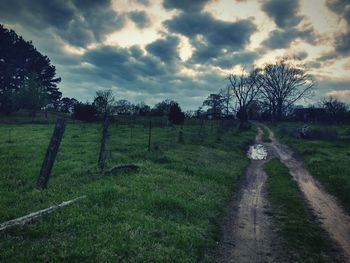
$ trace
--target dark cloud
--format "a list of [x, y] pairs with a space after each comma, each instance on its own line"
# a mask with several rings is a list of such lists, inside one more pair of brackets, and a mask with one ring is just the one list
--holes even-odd
[[233, 22], [229, 22], [216, 19], [209, 13], [182, 13], [171, 20], [166, 21], [165, 25], [170, 32], [179, 33], [189, 38], [192, 45], [195, 49], [193, 56], [193, 62], [203, 62], [220, 55], [223, 51], [225, 49], [232, 52], [235, 51], [243, 50], [248, 43], [249, 43], [250, 37], [257, 29], [255, 24], [249, 19], [240, 20]]
[[[343, 33], [339, 34], [335, 34], [334, 48], [336, 54], [332, 54], [336, 56], [334, 57], [345, 55], [349, 55], [350, 53], [350, 1], [348, 0], [328, 0], [326, 3], [327, 7], [341, 18], [345, 20], [346, 24], [346, 31]], [[327, 55], [322, 58], [320, 59], [326, 59], [324, 58], [328, 56]]]
[[[90, 50], [84, 54], [82, 61], [91, 64], [94, 73], [110, 80], [115, 79], [122, 82], [127, 81], [133, 81], [139, 78], [162, 75], [166, 73], [166, 69], [160, 62], [160, 60], [152, 56], [145, 55], [137, 46], [129, 49], [113, 46], [100, 46], [100, 47]], [[88, 68], [89, 72], [92, 68]]]
[[201, 11], [204, 7], [210, 0], [164, 0], [163, 3], [164, 8], [169, 9], [179, 9], [186, 12], [194, 12]]
[[297, 39], [301, 39], [309, 43], [314, 44], [316, 40], [316, 36], [315, 35], [314, 30], [312, 27], [308, 27], [304, 29], [300, 29], [293, 27], [289, 28], [283, 29], [276, 29], [270, 32], [268, 37], [262, 42], [262, 46], [269, 49], [279, 49], [286, 48], [290, 47], [291, 43]]
[[211, 62], [212, 60], [213, 59], [218, 57], [222, 55], [223, 53], [222, 49], [214, 46], [207, 41], [204, 41], [192, 39], [191, 41], [192, 45], [195, 49], [195, 50], [192, 55], [190, 62], [195, 63], [203, 63], [207, 64]]
[[299, 39], [303, 40], [311, 44], [316, 44], [317, 39], [317, 35], [312, 25], [308, 24], [304, 24], [301, 28], [301, 22], [304, 18], [304, 16], [298, 15], [299, 9], [299, 0], [292, 0], [288, 1], [278, 0], [269, 0], [263, 2], [262, 6], [262, 10], [274, 21], [277, 26], [277, 28], [269, 32], [268, 36], [262, 43], [262, 49], [276, 49], [289, 48], [292, 42]]
[[178, 49], [177, 50], [179, 43], [179, 38], [174, 36], [169, 36], [165, 39], [159, 39], [146, 46], [146, 50], [150, 53], [156, 56], [166, 63], [171, 63], [177, 60], [179, 60]]
[[179, 33], [190, 38], [200, 35], [204, 37], [207, 42], [213, 45], [219, 46], [229, 46], [238, 50], [243, 48], [247, 44], [252, 33], [256, 31], [256, 25], [249, 19], [245, 19], [234, 22], [229, 22], [215, 19], [213, 16], [208, 13], [194, 13], [196, 14], [181, 13], [181, 14], [165, 22], [165, 26], [172, 32]]
[[308, 57], [308, 53], [304, 50], [300, 51], [298, 51], [293, 53], [292, 56], [294, 58], [299, 60], [303, 60], [307, 58]]
[[241, 52], [236, 52], [229, 54], [225, 54], [220, 57], [213, 60], [212, 63], [222, 68], [225, 68], [229, 69], [236, 65], [241, 65], [249, 67], [253, 64], [254, 60], [259, 56], [259, 52], [253, 51], [245, 51]]
[[[344, 80], [340, 79], [340, 80], [335, 79], [333, 80], [328, 77], [322, 76], [316, 76], [316, 80], [318, 84], [317, 86], [318, 94], [318, 98], [323, 97], [328, 95], [326, 94], [332, 91], [335, 91], [350, 90], [350, 80]], [[346, 98], [341, 98], [339, 99], [346, 101], [344, 102], [350, 103], [350, 97]]]
[[286, 1], [282, 0], [269, 0], [264, 2], [262, 6], [263, 11], [270, 17], [272, 18], [278, 27], [283, 28], [291, 27], [295, 26], [299, 24], [303, 17], [302, 16], [298, 16], [297, 14], [299, 10], [299, 0], [290, 0]]
[[[66, 87], [69, 92], [69, 96], [78, 96], [79, 99], [85, 98], [91, 100], [96, 90], [110, 87], [119, 98], [126, 98], [134, 102], [145, 101], [152, 104], [164, 99], [169, 98], [179, 101], [184, 109], [193, 108], [201, 104], [203, 99], [209, 94], [217, 91], [217, 87], [225, 85], [225, 77], [209, 71], [203, 73], [197, 78], [186, 76], [163, 65], [159, 60], [152, 55], [143, 54], [137, 60], [132, 54], [131, 49], [115, 49], [112, 47], [104, 47], [99, 52], [92, 51], [84, 56], [84, 60], [92, 65], [76, 67], [65, 68], [65, 80], [62, 82], [64, 92]], [[115, 63], [106, 65], [104, 62], [105, 54], [106, 51]], [[129, 60], [125, 60], [125, 55], [129, 56]], [[74, 90], [71, 87], [74, 82]], [[216, 86], [211, 84], [216, 82]], [[135, 46], [134, 51], [138, 49]]]
[[133, 11], [128, 13], [129, 18], [134, 22], [137, 27], [142, 29], [149, 26], [151, 23], [151, 22], [145, 11]]
[[311, 68], [316, 69], [321, 68], [322, 64], [320, 62], [316, 61], [310, 61], [305, 64], [307, 68]]
[[48, 1], [44, 0], [38, 0], [34, 1], [28, 0], [14, 0], [12, 1], [0, 1], [0, 15], [2, 22], [13, 24], [19, 24], [39, 31], [44, 30], [52, 31], [52, 33], [58, 35], [63, 39], [72, 45], [83, 47], [95, 41], [100, 41], [108, 33], [118, 30], [124, 25], [124, 17], [112, 10], [110, 0], [103, 0], [99, 1], [89, 0], [66, 0], [68, 1], [52, 0]]
[[336, 37], [335, 43], [335, 47], [336, 51], [340, 53], [340, 54], [344, 54], [349, 55], [350, 53], [350, 30], [349, 28], [347, 32]]

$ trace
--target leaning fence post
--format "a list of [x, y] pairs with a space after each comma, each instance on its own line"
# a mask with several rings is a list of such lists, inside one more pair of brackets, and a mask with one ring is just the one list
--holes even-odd
[[102, 170], [104, 169], [105, 162], [106, 156], [106, 143], [108, 135], [108, 131], [109, 121], [107, 115], [104, 120], [102, 135], [101, 143], [100, 148], [98, 163], [99, 168]]
[[51, 171], [58, 151], [66, 126], [66, 119], [57, 119], [55, 126], [54, 131], [51, 138], [49, 146], [48, 146], [46, 154], [41, 168], [39, 177], [37, 181], [37, 187], [42, 189], [47, 187], [48, 182]]
[[148, 147], [148, 151], [151, 151], [151, 133], [152, 125], [152, 121], [150, 121], [149, 124], [149, 134]]

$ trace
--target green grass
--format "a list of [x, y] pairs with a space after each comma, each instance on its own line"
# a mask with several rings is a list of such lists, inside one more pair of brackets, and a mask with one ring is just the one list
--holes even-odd
[[186, 262], [209, 261], [211, 251], [220, 236], [219, 221], [229, 201], [229, 197], [235, 189], [238, 177], [243, 173], [248, 161], [243, 152], [246, 146], [254, 137], [254, 131], [239, 133], [236, 129], [222, 134], [219, 141], [215, 129], [211, 129], [208, 124], [198, 136], [199, 125], [185, 125], [183, 129], [185, 144], [177, 143], [179, 128], [163, 127], [155, 127], [152, 131], [152, 152], [147, 152], [148, 134], [148, 126], [134, 124], [131, 131], [131, 126], [112, 123], [109, 131], [110, 135], [107, 150], [107, 168], [120, 163], [138, 163], [142, 168], [137, 172], [125, 172], [118, 174], [105, 176], [98, 174], [97, 163], [101, 130], [101, 124], [68, 123], [52, 173], [47, 190], [41, 191], [36, 189], [35, 185], [53, 128], [53, 124], [24, 124], [0, 125], [0, 222], [12, 219], [82, 195], [88, 195], [85, 200], [44, 217], [38, 222], [22, 227], [17, 227], [0, 233], [0, 262], [119, 262]]
[[287, 127], [288, 129], [292, 129], [296, 127], [302, 127], [302, 124], [298, 123], [281, 123], [273, 128], [276, 134], [282, 142], [291, 146], [304, 160], [311, 174], [324, 186], [326, 190], [337, 198], [342, 206], [350, 213], [350, 167], [349, 163], [350, 157], [350, 139], [348, 135], [349, 126], [339, 125], [326, 126], [324, 125], [316, 125], [312, 126], [320, 129], [325, 128], [337, 129], [339, 136], [339, 138], [335, 140], [319, 140], [297, 139], [281, 133], [280, 132], [281, 127]]
[[292, 258], [292, 262], [335, 262], [332, 258], [330, 246], [325, 234], [308, 210], [304, 203], [301, 193], [298, 188], [297, 184], [290, 175], [287, 168], [281, 163], [277, 159], [273, 159], [267, 164], [265, 169], [268, 175], [267, 187], [268, 197], [272, 205], [273, 213], [274, 218], [280, 233], [287, 243], [288, 251]]

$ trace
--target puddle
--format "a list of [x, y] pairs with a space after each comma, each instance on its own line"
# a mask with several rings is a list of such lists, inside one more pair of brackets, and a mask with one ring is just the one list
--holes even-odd
[[247, 154], [250, 159], [257, 160], [263, 160], [267, 158], [267, 152], [265, 148], [262, 144], [255, 144], [251, 146], [250, 146]]

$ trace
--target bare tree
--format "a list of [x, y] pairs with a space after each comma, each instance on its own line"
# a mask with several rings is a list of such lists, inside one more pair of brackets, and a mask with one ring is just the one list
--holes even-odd
[[336, 98], [332, 97], [328, 97], [322, 99], [319, 104], [323, 109], [324, 107], [327, 117], [328, 121], [333, 122], [340, 122], [344, 120], [345, 118], [348, 107], [344, 102], [342, 102]]
[[115, 99], [112, 90], [108, 89], [110, 90], [101, 90], [96, 92], [96, 95], [93, 103], [99, 113], [103, 114], [104, 118], [108, 117], [108, 115], [110, 115], [113, 109], [114, 103], [115, 105]]
[[258, 72], [257, 70], [253, 70], [248, 74], [244, 74], [243, 70], [240, 75], [232, 75], [234, 74], [229, 75], [228, 79], [230, 83], [230, 88], [237, 103], [237, 116], [240, 121], [240, 128], [244, 128], [248, 120], [248, 112], [249, 108], [252, 103], [257, 97], [259, 93], [261, 85], [257, 82]]
[[127, 100], [123, 99], [115, 102], [114, 111], [119, 115], [131, 115], [133, 112], [133, 105]]
[[261, 92], [269, 104], [272, 120], [279, 120], [283, 117], [284, 111], [297, 101], [310, 95], [315, 83], [313, 78], [307, 71], [304, 65], [295, 65], [286, 59], [281, 59], [275, 63], [265, 65], [258, 76], [258, 81], [261, 86]]

